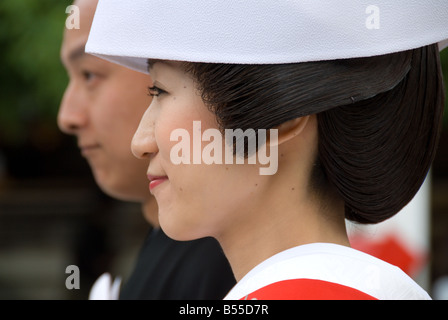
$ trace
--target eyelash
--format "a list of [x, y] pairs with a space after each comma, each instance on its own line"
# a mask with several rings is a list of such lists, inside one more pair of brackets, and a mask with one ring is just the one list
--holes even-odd
[[152, 97], [157, 97], [162, 94], [167, 92], [155, 86], [151, 86], [153, 87], [148, 87], [148, 95]]

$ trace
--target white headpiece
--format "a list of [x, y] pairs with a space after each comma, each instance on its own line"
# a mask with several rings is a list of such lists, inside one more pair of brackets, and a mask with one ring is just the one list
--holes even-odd
[[136, 70], [147, 72], [147, 58], [197, 62], [261, 64], [289, 63], [373, 56], [411, 49], [439, 42], [441, 49], [448, 44], [448, 0], [378, 0], [372, 1], [346, 0], [138, 0], [100, 0], [85, 51]]

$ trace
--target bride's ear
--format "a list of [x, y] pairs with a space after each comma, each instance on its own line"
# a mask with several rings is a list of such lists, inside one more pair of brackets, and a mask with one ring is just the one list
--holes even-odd
[[274, 141], [268, 141], [267, 143], [271, 146], [280, 145], [285, 142], [286, 142], [299, 135], [300, 135], [306, 126], [311, 116], [303, 116], [305, 117], [296, 118], [283, 123], [273, 129], [278, 129], [278, 134], [277, 143]]

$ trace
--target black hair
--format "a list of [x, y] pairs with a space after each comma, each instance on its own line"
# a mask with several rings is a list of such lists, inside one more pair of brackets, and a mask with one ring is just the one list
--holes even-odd
[[191, 73], [206, 104], [215, 114], [221, 129], [271, 129], [291, 119], [317, 113], [318, 125], [318, 153], [311, 177], [311, 185], [322, 195], [333, 190], [344, 200], [346, 219], [362, 223], [378, 223], [394, 215], [412, 199], [422, 184], [435, 155], [441, 126], [444, 93], [437, 44], [412, 50], [373, 57], [287, 64], [249, 65], [229, 64], [185, 63], [186, 71]]

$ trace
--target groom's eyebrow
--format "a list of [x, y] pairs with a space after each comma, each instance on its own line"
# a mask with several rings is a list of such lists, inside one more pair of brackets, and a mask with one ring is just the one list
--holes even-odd
[[85, 45], [81, 45], [73, 50], [69, 53], [68, 57], [70, 61], [74, 61], [80, 58], [86, 54], [85, 51]]

